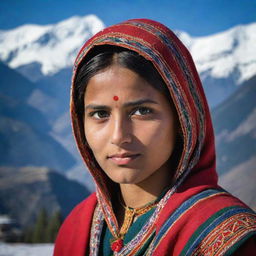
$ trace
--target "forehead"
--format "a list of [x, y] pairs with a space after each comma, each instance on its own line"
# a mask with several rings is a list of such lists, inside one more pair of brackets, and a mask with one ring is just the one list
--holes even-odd
[[113, 101], [113, 96], [117, 96], [120, 100], [132, 97], [153, 97], [153, 98], [157, 97], [162, 94], [140, 76], [136, 73], [129, 69], [114, 65], [98, 73], [91, 78], [88, 83], [86, 88], [85, 95], [85, 101], [100, 99], [104, 98], [109, 99], [110, 97]]

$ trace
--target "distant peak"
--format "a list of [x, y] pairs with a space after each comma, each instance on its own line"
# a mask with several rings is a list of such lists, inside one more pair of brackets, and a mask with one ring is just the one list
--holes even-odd
[[71, 66], [79, 49], [83, 44], [87, 40], [93, 35], [104, 28], [103, 22], [96, 16], [92, 14], [93, 15], [81, 16], [74, 16], [55, 24], [45, 25], [36, 25], [34, 24], [24, 25], [11, 30], [0, 31], [0, 59], [12, 68], [16, 68], [33, 63], [41, 63], [41, 72], [45, 75], [50, 75], [55, 73], [64, 68]]
[[236, 84], [240, 84], [254, 76], [256, 73], [256, 43], [255, 45], [256, 37], [256, 23], [251, 23], [246, 25], [239, 25], [219, 33], [207, 36], [197, 37], [192, 37], [184, 32], [178, 32], [177, 35], [189, 49], [194, 59], [198, 70], [201, 75], [207, 74], [209, 76], [216, 78], [226, 78], [235, 73], [236, 73]]

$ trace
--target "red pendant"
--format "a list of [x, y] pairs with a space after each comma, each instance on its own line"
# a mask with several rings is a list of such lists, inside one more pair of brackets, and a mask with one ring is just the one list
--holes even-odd
[[121, 239], [117, 239], [119, 240], [115, 240], [111, 245], [111, 247], [112, 251], [117, 252], [119, 252], [123, 247], [123, 240]]

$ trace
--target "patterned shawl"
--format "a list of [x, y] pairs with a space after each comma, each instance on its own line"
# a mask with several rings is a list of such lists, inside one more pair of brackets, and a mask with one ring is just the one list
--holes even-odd
[[[135, 255], [151, 234], [156, 234], [147, 252], [147, 255], [201, 255], [210, 255], [215, 249], [216, 255], [222, 255], [226, 252], [231, 252], [239, 246], [241, 242], [256, 233], [255, 214], [237, 199], [231, 196], [217, 185], [217, 179], [215, 157], [214, 134], [209, 110], [200, 79], [190, 53], [173, 32], [162, 24], [148, 19], [134, 19], [106, 28], [98, 33], [85, 43], [78, 55], [74, 65], [73, 84], [80, 64], [96, 46], [111, 45], [123, 47], [137, 52], [152, 63], [165, 82], [169, 90], [171, 97], [176, 108], [183, 135], [183, 150], [175, 174], [175, 183], [161, 200], [152, 216], [135, 238], [116, 255]], [[74, 133], [80, 153], [96, 183], [97, 206], [94, 211], [94, 219], [91, 225], [90, 255], [97, 255], [102, 225], [105, 219], [110, 230], [113, 234], [118, 232], [118, 225], [111, 204], [111, 186], [112, 182], [100, 169], [94, 159], [90, 150], [85, 142], [83, 124], [76, 112], [74, 101], [74, 86], [72, 86], [71, 97], [71, 115]]]

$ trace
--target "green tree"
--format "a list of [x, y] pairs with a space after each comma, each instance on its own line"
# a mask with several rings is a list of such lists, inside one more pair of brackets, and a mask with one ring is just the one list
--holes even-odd
[[59, 229], [62, 223], [62, 218], [61, 213], [60, 211], [56, 211], [51, 217], [46, 230], [46, 242], [55, 242], [56, 237]]
[[34, 228], [32, 240], [33, 243], [42, 243], [46, 242], [46, 231], [48, 222], [48, 218], [45, 208], [41, 209], [36, 220], [36, 222]]

